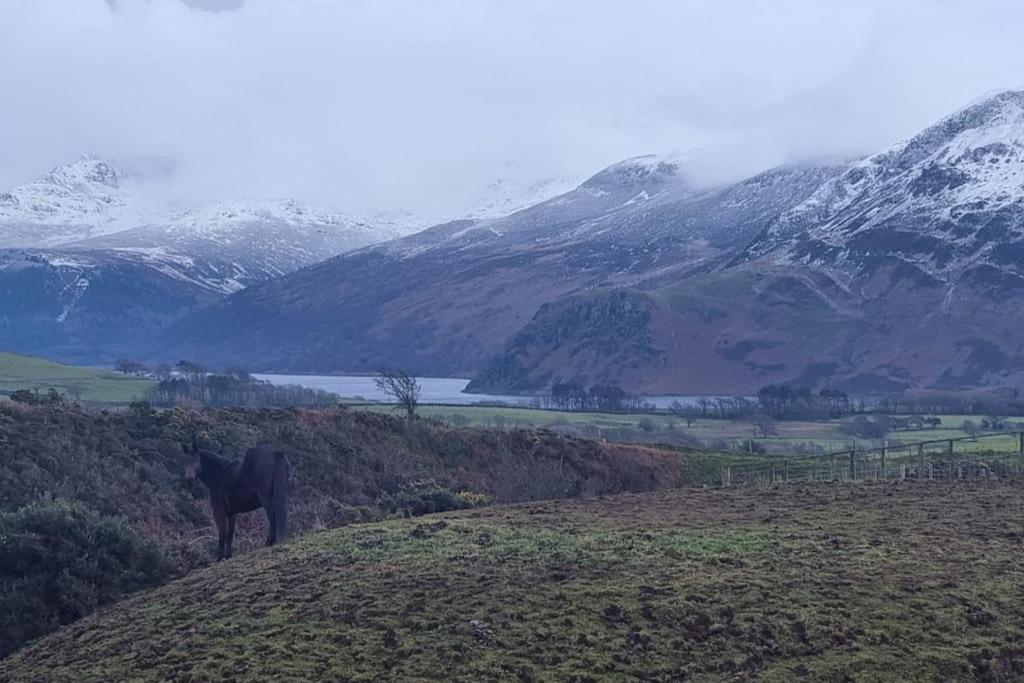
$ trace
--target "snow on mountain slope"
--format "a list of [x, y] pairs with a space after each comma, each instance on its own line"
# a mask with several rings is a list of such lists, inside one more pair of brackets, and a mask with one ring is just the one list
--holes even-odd
[[656, 203], [692, 196], [695, 192], [687, 180], [683, 159], [676, 155], [646, 155], [625, 160], [608, 166], [568, 191], [510, 214], [490, 219], [469, 219], [443, 224], [381, 247], [393, 254], [409, 258], [431, 251], [489, 249], [495, 246], [532, 248], [542, 242], [551, 245], [564, 242], [577, 242], [597, 233], [588, 229], [589, 221], [611, 216], [618, 211], [643, 213], [647, 207]]
[[213, 269], [223, 273], [223, 290], [234, 291], [253, 282], [276, 276], [357, 248], [393, 239], [413, 229], [408, 223], [386, 218], [373, 221], [356, 218], [333, 210], [305, 205], [293, 200], [247, 200], [220, 203], [185, 212], [158, 223], [140, 226], [113, 234], [72, 243], [73, 247], [129, 251], [167, 262], [176, 258], [203, 258]]
[[549, 177], [534, 181], [525, 181], [512, 177], [500, 177], [488, 186], [483, 197], [475, 208], [464, 217], [472, 219], [494, 219], [503, 217], [571, 191], [579, 185], [579, 180], [562, 177]]
[[777, 262], [829, 264], [851, 272], [877, 266], [881, 259], [899, 259], [943, 280], [980, 264], [1020, 271], [1024, 242], [1024, 91], [1007, 91], [984, 97], [881, 153], [854, 164], [807, 199], [783, 215], [750, 252], [754, 256], [774, 252]]
[[45, 177], [0, 194], [0, 247], [46, 247], [111, 233], [152, 220], [154, 213], [142, 205], [135, 195], [132, 181], [111, 164], [92, 156], [83, 156], [73, 163], [56, 167]]
[[210, 270], [209, 265], [201, 261], [183, 260], [179, 257], [163, 260], [158, 255], [98, 250], [32, 250], [8, 249], [0, 251], [0, 340], [4, 349], [43, 355], [72, 362], [111, 363], [138, 337], [155, 331], [193, 310], [222, 298], [226, 291], [224, 274]]

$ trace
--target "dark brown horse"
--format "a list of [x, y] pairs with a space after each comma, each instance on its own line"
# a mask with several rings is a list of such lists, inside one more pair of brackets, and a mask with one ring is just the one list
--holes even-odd
[[236, 515], [263, 507], [268, 519], [267, 546], [285, 540], [287, 531], [288, 484], [290, 465], [284, 454], [265, 444], [249, 449], [240, 462], [229, 461], [210, 451], [200, 449], [194, 445], [182, 447], [189, 459], [186, 465], [186, 477], [191, 480], [198, 477], [209, 490], [212, 512], [218, 531], [218, 543], [217, 560], [231, 558]]

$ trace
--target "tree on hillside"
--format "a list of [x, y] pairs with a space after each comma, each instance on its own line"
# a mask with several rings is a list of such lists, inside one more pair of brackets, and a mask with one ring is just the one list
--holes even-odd
[[410, 420], [414, 415], [420, 398], [421, 388], [416, 380], [404, 371], [391, 369], [383, 369], [375, 379], [375, 383], [379, 390], [395, 399], [405, 410]]

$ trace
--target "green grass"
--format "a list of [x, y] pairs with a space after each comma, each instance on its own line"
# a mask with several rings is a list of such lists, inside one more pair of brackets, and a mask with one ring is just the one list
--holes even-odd
[[12, 353], [0, 352], [0, 393], [6, 394], [23, 389], [45, 392], [52, 388], [73, 398], [95, 403], [125, 403], [142, 398], [155, 383], [151, 380], [123, 375], [103, 370], [66, 365], [35, 357]]
[[383, 680], [524, 681], [715, 680], [1017, 680], [1024, 669], [1024, 602], [1018, 599], [1024, 568], [1019, 546], [1024, 489], [1013, 481], [767, 487], [701, 491], [688, 490], [490, 508], [313, 533], [278, 548], [253, 552], [132, 598], [81, 621], [0, 662], [0, 679], [21, 681], [182, 680]]
[[[749, 439], [763, 445], [771, 453], [784, 455], [815, 447], [825, 452], [840, 452], [855, 446], [860, 449], [881, 448], [887, 441], [892, 444], [957, 439], [969, 436], [962, 428], [965, 418], [980, 424], [981, 417], [958, 415], [944, 416], [939, 427], [891, 432], [886, 439], [871, 439], [855, 438], [842, 432], [840, 420], [808, 421], [780, 421], [775, 424], [777, 434], [766, 437], [758, 435], [754, 421], [699, 418], [691, 421], [665, 413], [611, 413], [546, 410], [518, 407], [422, 405], [417, 412], [428, 419], [451, 422], [455, 418], [466, 425], [480, 427], [533, 427], [569, 429], [587, 437], [626, 442], [681, 444], [686, 436], [709, 445], [723, 440], [730, 449], [739, 450]], [[1012, 451], [1018, 448], [1015, 437], [1008, 432], [1005, 439], [960, 442], [955, 446], [958, 452]], [[385, 405], [359, 405], [355, 409], [392, 414], [398, 414], [394, 407]], [[642, 429], [641, 424], [645, 424], [652, 429]]]

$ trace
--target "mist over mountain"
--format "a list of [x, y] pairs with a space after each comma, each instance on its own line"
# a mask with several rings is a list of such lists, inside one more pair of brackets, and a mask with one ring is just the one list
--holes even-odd
[[771, 381], [879, 392], [917, 386], [1019, 385], [1022, 350], [1016, 336], [1018, 308], [1005, 304], [1020, 293], [1021, 176], [1024, 135], [1020, 92], [1008, 91], [985, 97], [877, 155], [845, 163], [780, 167], [726, 186], [703, 190], [688, 181], [685, 158], [638, 157], [608, 167], [565, 194], [503, 218], [453, 223], [340, 257], [240, 293], [182, 320], [151, 352], [183, 354], [221, 362], [244, 346], [243, 359], [261, 369], [317, 371], [368, 371], [395, 362], [418, 373], [475, 376], [472, 388], [482, 391], [543, 391], [556, 382], [613, 383], [641, 393], [750, 392]]
[[[380, 211], [368, 216], [286, 200], [247, 198], [223, 201], [187, 209], [173, 206], [163, 185], [174, 182], [176, 169], [143, 160], [126, 168], [87, 154], [71, 163], [56, 167], [44, 176], [0, 195], [0, 330], [5, 348], [89, 363], [109, 362], [120, 354], [131, 352], [138, 336], [161, 331], [164, 326], [188, 312], [244, 288], [355, 249], [414, 233], [438, 219], [399, 211]], [[471, 214], [488, 217], [516, 210], [559, 192], [569, 182], [557, 179], [524, 182], [521, 173], [494, 181]]]

